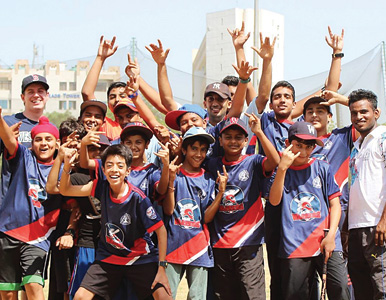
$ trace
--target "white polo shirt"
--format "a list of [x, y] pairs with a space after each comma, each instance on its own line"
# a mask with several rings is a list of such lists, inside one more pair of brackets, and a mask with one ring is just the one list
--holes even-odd
[[350, 184], [349, 205], [348, 224], [350, 229], [369, 227], [376, 226], [378, 223], [384, 209], [386, 198], [386, 126], [378, 126], [373, 130], [363, 139], [360, 137], [354, 144], [350, 158], [350, 169], [349, 180]]

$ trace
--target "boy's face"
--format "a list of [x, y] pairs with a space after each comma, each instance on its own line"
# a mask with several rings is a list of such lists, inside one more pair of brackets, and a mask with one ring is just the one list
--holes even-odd
[[320, 104], [321, 103], [311, 103], [307, 108], [304, 117], [306, 122], [313, 124], [313, 125], [317, 131], [324, 130], [326, 130], [329, 123], [332, 117], [332, 116], [327, 110], [325, 106]]
[[377, 123], [377, 119], [379, 118], [380, 113], [379, 109], [374, 109], [371, 103], [367, 99], [363, 99], [352, 103], [349, 107], [350, 109], [351, 121], [355, 129], [360, 133], [362, 137], [366, 136], [374, 127]]
[[142, 158], [145, 150], [148, 147], [149, 141], [147, 141], [140, 135], [130, 135], [126, 137], [124, 141], [122, 141], [122, 144], [131, 149], [133, 157], [133, 160], [137, 159]]
[[185, 160], [184, 163], [186, 163], [193, 169], [200, 169], [201, 165], [205, 159], [208, 148], [208, 144], [204, 143], [202, 144], [201, 145], [199, 141], [197, 141], [191, 145], [188, 145], [186, 149], [182, 148], [182, 151], [185, 156]]
[[181, 116], [179, 123], [181, 133], [182, 133], [183, 136], [187, 130], [188, 131], [191, 127], [199, 127], [206, 128], [206, 121], [201, 118], [200, 116], [195, 113], [187, 112]]
[[94, 145], [90, 145], [87, 147], [89, 158], [92, 159], [100, 159], [100, 155], [107, 147], [108, 146], [102, 145], [100, 146], [102, 147], [98, 147]]
[[96, 106], [88, 106], [83, 112], [81, 117], [81, 121], [84, 126], [86, 131], [89, 131], [94, 127], [95, 132], [96, 130], [97, 132], [102, 125], [104, 120], [104, 115], [102, 109]]
[[[316, 142], [312, 140], [308, 141], [300, 141], [295, 139], [291, 141], [292, 146], [291, 151], [295, 154], [299, 153], [300, 151], [300, 155], [294, 160], [293, 165], [296, 166], [303, 165], [308, 163], [312, 152], [316, 146]], [[287, 148], [290, 144], [289, 141], [287, 138], [286, 142]]]
[[38, 133], [34, 138], [32, 142], [32, 150], [38, 159], [40, 161], [44, 163], [48, 163], [52, 161], [54, 156], [55, 150], [59, 148], [59, 143], [58, 141], [52, 134], [48, 133]]
[[115, 115], [116, 119], [117, 123], [118, 122], [122, 129], [128, 124], [134, 122], [143, 122], [143, 120], [140, 116], [139, 113], [134, 111], [129, 108], [125, 107], [121, 108], [120, 108]]
[[45, 105], [49, 98], [49, 94], [43, 85], [39, 83], [33, 83], [29, 85], [28, 85], [23, 94], [21, 94], [22, 101], [24, 102], [26, 112], [27, 111], [34, 111], [39, 110], [39, 111], [44, 109]]
[[286, 87], [279, 87], [274, 90], [272, 98], [272, 102], [270, 104], [270, 109], [272, 109], [277, 117], [281, 119], [285, 119], [289, 117], [295, 105], [295, 103], [293, 97], [292, 90]]
[[225, 99], [221, 98], [218, 94], [214, 93], [209, 93], [205, 98], [204, 102], [203, 102], [208, 114], [211, 118], [220, 119], [224, 118], [225, 115], [227, 111], [231, 106], [231, 101], [230, 103], [229, 99]]
[[116, 104], [123, 100], [131, 100], [129, 99], [124, 87], [117, 87], [112, 89], [111, 88], [108, 99], [108, 105], [110, 110], [113, 111]]
[[103, 171], [110, 185], [110, 186], [119, 185], [123, 183], [125, 179], [125, 177], [129, 175], [130, 171], [130, 167], [128, 167], [125, 160], [123, 156], [117, 155], [111, 155], [106, 158], [106, 160], [103, 169]]
[[230, 127], [223, 132], [219, 138], [220, 144], [224, 149], [225, 154], [232, 155], [236, 155], [240, 154], [243, 148], [244, 148], [248, 141], [248, 139], [245, 134], [242, 130], [236, 127]]

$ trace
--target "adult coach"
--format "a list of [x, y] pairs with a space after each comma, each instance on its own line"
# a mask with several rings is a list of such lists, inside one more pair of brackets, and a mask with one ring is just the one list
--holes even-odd
[[377, 97], [373, 92], [359, 89], [349, 94], [349, 105], [352, 124], [360, 134], [360, 138], [355, 142], [350, 158], [350, 187], [348, 216], [349, 234], [349, 257], [348, 262], [349, 272], [354, 288], [355, 300], [368, 299], [386, 299], [386, 290], [385, 286], [386, 278], [385, 268], [386, 264], [385, 242], [386, 238], [386, 212], [385, 208], [386, 196], [386, 126], [378, 126], [377, 121], [380, 115], [380, 111], [377, 107]]

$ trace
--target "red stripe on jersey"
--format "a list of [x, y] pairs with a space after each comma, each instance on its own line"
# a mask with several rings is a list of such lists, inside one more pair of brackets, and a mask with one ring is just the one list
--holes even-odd
[[26, 243], [33, 241], [37, 239], [45, 236], [50, 229], [56, 226], [59, 217], [60, 209], [56, 209], [48, 213], [42, 217], [38, 220], [30, 224], [4, 232], [6, 234], [10, 236]]
[[310, 257], [313, 257], [320, 247], [320, 244], [324, 236], [324, 229], [329, 228], [328, 226], [329, 214], [322, 222], [303, 242], [299, 247], [290, 254], [288, 258]]
[[147, 230], [148, 233], [150, 233], [156, 230], [162, 226], [163, 225], [164, 225], [163, 221], [161, 219], [160, 221], [149, 228]]
[[264, 213], [262, 204], [260, 195], [254, 204], [253, 204], [244, 216], [223, 235], [213, 246], [215, 248], [232, 248], [257, 224], [264, 217]]
[[95, 197], [95, 191], [97, 186], [98, 180], [99, 179], [94, 179], [93, 181], [93, 185], [91, 193], [91, 196]]
[[167, 261], [173, 263], [182, 264], [196, 255], [206, 248], [208, 247], [210, 237], [209, 236], [209, 232], [206, 224], [204, 224], [204, 230], [199, 233], [191, 239], [167, 255], [166, 258]]
[[102, 262], [119, 265], [129, 265], [133, 264], [136, 260], [145, 254], [149, 252], [147, 248], [147, 241], [142, 238], [138, 238], [140, 239], [135, 240], [133, 248], [129, 249], [132, 251], [126, 256], [124, 256], [112, 255], [106, 258], [101, 260]]
[[328, 197], [329, 200], [331, 200], [338, 197], [339, 198], [342, 194], [339, 192], [337, 192], [333, 194]]
[[336, 182], [341, 189], [341, 187], [342, 183], [346, 181], [348, 177], [349, 165], [349, 156], [341, 165], [337, 171], [334, 177], [335, 177]]

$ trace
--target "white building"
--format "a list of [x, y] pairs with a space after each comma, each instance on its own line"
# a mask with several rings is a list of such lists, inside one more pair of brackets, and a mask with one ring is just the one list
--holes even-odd
[[[31, 68], [27, 60], [17, 60], [13, 68], [4, 69], [0, 67], [0, 105], [3, 110], [3, 114], [13, 114], [24, 110], [24, 106], [20, 96], [21, 92], [21, 84], [24, 77], [33, 74], [38, 74], [46, 77], [49, 87], [50, 98], [45, 108], [47, 112], [61, 112], [70, 111], [73, 116], [78, 117], [80, 110], [80, 106], [82, 102], [81, 90], [91, 65], [88, 61], [78, 61], [75, 67], [68, 69], [65, 64], [55, 61], [47, 61], [43, 67], [38, 69]], [[111, 67], [102, 71], [97, 85], [95, 95], [97, 99], [106, 102], [106, 92], [108, 87], [111, 83], [120, 79], [120, 71], [119, 67]]]
[[[215, 81], [221, 81], [226, 75], [237, 75], [231, 64], [236, 64], [236, 58], [231, 36], [228, 32], [227, 28], [231, 29], [240, 28], [243, 20], [245, 24], [245, 33], [251, 32], [251, 36], [244, 46], [246, 60], [259, 68], [254, 75], [253, 82], [257, 82], [261, 75], [262, 61], [258, 56], [254, 57], [254, 52], [250, 47], [254, 45], [259, 48], [260, 46], [259, 34], [255, 34], [255, 25], [265, 38], [270, 36], [271, 42], [276, 35], [275, 54], [273, 60], [273, 82], [283, 79], [284, 65], [284, 16], [279, 14], [264, 10], [259, 10], [257, 15], [254, 9], [243, 9], [235, 8], [224, 11], [206, 14], [207, 31], [199, 49], [193, 51], [193, 80], [192, 84], [193, 88], [193, 103], [201, 104], [203, 100], [203, 96], [206, 85]], [[255, 61], [258, 57], [259, 61]], [[255, 17], [257, 22], [255, 24]]]

